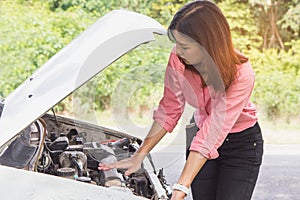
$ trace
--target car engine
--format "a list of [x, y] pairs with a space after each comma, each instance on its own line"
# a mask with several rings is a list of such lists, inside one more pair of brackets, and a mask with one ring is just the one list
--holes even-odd
[[101, 186], [108, 187], [150, 199], [169, 199], [171, 195], [171, 191], [167, 183], [163, 174], [163, 169], [156, 170], [149, 153], [147, 157], [148, 162], [154, 169], [150, 171], [145, 169], [144, 162], [139, 170], [129, 176], [124, 175], [125, 169], [111, 169], [103, 171], [98, 169], [99, 163], [111, 163], [128, 158], [138, 149], [142, 141], [139, 139], [121, 132], [88, 123], [50, 114], [46, 114], [31, 125], [23, 130], [19, 135], [14, 138], [4, 147], [0, 147], [0, 164], [13, 167], [52, 175]]

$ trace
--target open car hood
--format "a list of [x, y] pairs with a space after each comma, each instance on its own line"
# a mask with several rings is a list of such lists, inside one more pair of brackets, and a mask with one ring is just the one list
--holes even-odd
[[153, 33], [162, 34], [166, 34], [165, 28], [152, 18], [133, 12], [121, 10], [116, 10], [107, 14], [82, 33], [75, 39], [55, 55], [45, 64], [40, 68], [3, 101], [4, 105], [0, 120], [0, 146], [2, 145], [33, 122], [74, 91], [127, 52], [144, 43], [155, 40]]

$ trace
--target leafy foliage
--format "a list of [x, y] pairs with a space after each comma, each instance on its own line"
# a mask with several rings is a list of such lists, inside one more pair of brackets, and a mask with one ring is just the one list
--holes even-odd
[[282, 19], [278, 21], [278, 25], [279, 23], [284, 31], [285, 30], [284, 34], [288, 33], [290, 39], [296, 39], [300, 37], [300, 23], [299, 25], [300, 17], [300, 5], [298, 1], [293, 1], [292, 0], [293, 4], [291, 3], [290, 2], [289, 7], [286, 13], [282, 18]]
[[[148, 15], [156, 19], [166, 27], [175, 13], [188, 0], [126, 0], [122, 1], [110, 0], [20, 0], [15, 1], [4, 0], [0, 2], [0, 52], [1, 57], [0, 68], [0, 98], [7, 96], [38, 68], [97, 19], [113, 9], [127, 9]], [[299, 116], [300, 84], [300, 32], [299, 17], [300, 9], [298, 0], [289, 1], [239, 0], [220, 0], [216, 1], [226, 16], [231, 27], [233, 39], [235, 46], [249, 57], [256, 73], [256, 84], [252, 100], [267, 113], [270, 118], [285, 117], [288, 121], [291, 116]], [[71, 101], [83, 108], [95, 107], [101, 109], [107, 109], [116, 96], [115, 94], [121, 83], [127, 83], [122, 85], [122, 90], [131, 94], [130, 98], [124, 102], [128, 108], [138, 109], [138, 105], [150, 107], [158, 103], [161, 92], [164, 71], [171, 46], [159, 46], [169, 43], [160, 37], [155, 48], [146, 46], [130, 53], [115, 63], [72, 96], [66, 99], [55, 108], [61, 111], [73, 109], [67, 106]]]
[[299, 41], [297, 41], [295, 46], [287, 52], [281, 51], [278, 54], [277, 50], [271, 49], [267, 49], [262, 52], [258, 52], [252, 55], [254, 62], [260, 67], [256, 67], [256, 87], [254, 91], [254, 100], [256, 104], [264, 108], [267, 115], [270, 119], [274, 119], [278, 117], [284, 117], [288, 122], [291, 117], [299, 115], [299, 110], [297, 109], [300, 105], [300, 91], [299, 82], [300, 78], [299, 67], [299, 53], [294, 58], [293, 55], [295, 52], [300, 50]]
[[[52, 13], [39, 3], [27, 5], [2, 1], [0, 5], [1, 7], [0, 23], [1, 31], [1, 44], [0, 48], [1, 56], [1, 61], [0, 65], [1, 71], [0, 87], [3, 88], [1, 92], [2, 97], [6, 96], [12, 91], [39, 67], [52, 57], [57, 52], [72, 40], [72, 39], [86, 28], [88, 24], [92, 23], [90, 19], [80, 12], [67, 13], [63, 12], [58, 14]], [[32, 10], [32, 12], [28, 12], [28, 10]]]
[[235, 47], [246, 54], [252, 49], [258, 49], [262, 42], [262, 37], [254, 33], [258, 32], [253, 14], [251, 12], [249, 4], [242, 3], [238, 1], [232, 0], [224, 0], [218, 4], [226, 17], [230, 26], [233, 40]]

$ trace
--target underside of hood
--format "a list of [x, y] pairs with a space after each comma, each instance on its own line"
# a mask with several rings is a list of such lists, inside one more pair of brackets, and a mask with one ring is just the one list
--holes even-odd
[[144, 43], [155, 40], [153, 33], [162, 34], [166, 34], [166, 30], [163, 26], [153, 19], [144, 15], [133, 12], [121, 10], [116, 10], [107, 14], [96, 22], [55, 55], [45, 64], [40, 68], [3, 101], [4, 105], [0, 120], [0, 146], [7, 142], [7, 141], [33, 122], [74, 91], [127, 52]]

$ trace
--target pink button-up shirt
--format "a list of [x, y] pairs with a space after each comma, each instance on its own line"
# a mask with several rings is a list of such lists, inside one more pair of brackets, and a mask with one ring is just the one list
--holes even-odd
[[199, 129], [191, 144], [190, 150], [197, 151], [207, 158], [212, 159], [217, 158], [219, 155], [217, 150], [222, 144], [229, 133], [239, 132], [253, 126], [257, 122], [256, 109], [254, 105], [250, 102], [250, 98], [254, 85], [254, 73], [250, 63], [247, 62], [237, 66], [237, 75], [235, 80], [229, 88], [222, 95], [213, 91], [212, 86], [202, 87], [202, 82], [200, 76], [189, 70], [185, 70], [185, 66], [180, 61], [174, 50], [170, 56], [165, 75], [164, 95], [159, 104], [158, 109], [154, 111], [153, 119], [158, 123], [166, 130], [170, 133], [174, 129], [183, 112], [184, 108], [186, 102], [195, 108], [194, 117], [196, 123]]

